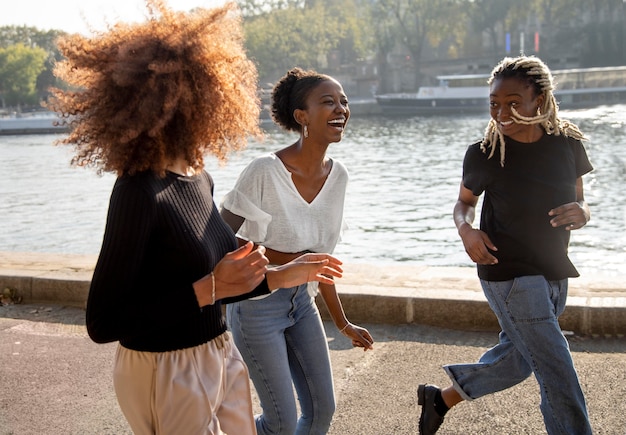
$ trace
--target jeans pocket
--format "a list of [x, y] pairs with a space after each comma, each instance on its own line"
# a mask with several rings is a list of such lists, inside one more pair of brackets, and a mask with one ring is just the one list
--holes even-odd
[[528, 276], [518, 277], [514, 279], [513, 284], [505, 301], [508, 311], [515, 321], [520, 322], [541, 322], [555, 319], [554, 307], [551, 301], [550, 296], [551, 290], [546, 279], [539, 274], [534, 276]]

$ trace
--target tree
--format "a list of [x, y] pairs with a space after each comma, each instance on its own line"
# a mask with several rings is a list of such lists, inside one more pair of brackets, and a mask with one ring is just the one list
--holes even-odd
[[44, 64], [44, 68], [36, 79], [35, 87], [37, 96], [39, 100], [45, 100], [49, 94], [48, 89], [51, 87], [63, 87], [64, 85], [57, 80], [53, 73], [54, 64], [62, 58], [62, 57], [56, 45], [56, 39], [66, 33], [59, 30], [49, 30], [43, 31], [34, 27], [22, 26], [2, 26], [0, 29], [0, 48], [7, 48], [19, 44], [29, 48], [39, 48], [45, 50], [46, 56]]
[[[458, 44], [461, 36], [465, 33], [464, 24], [466, 16], [463, 7], [468, 0], [380, 0], [379, 6], [393, 16], [394, 20], [388, 24], [396, 27], [395, 33], [399, 39], [395, 42], [402, 45], [409, 52], [409, 58], [414, 74], [412, 82], [406, 86], [414, 91], [422, 81], [421, 69], [423, 52], [430, 47], [439, 48]], [[447, 54], [448, 50], [443, 50]]]
[[470, 5], [470, 16], [471, 22], [475, 30], [480, 30], [487, 33], [491, 42], [492, 50], [492, 55], [495, 63], [500, 59], [502, 51], [498, 42], [499, 38], [498, 31], [498, 26], [504, 27], [507, 16], [515, 0], [475, 0]]
[[379, 83], [377, 93], [385, 93], [393, 91], [393, 74], [390, 67], [390, 61], [389, 57], [401, 36], [395, 21], [395, 15], [387, 8], [383, 2], [374, 2], [371, 8], [372, 23], [371, 30], [373, 35], [376, 65], [379, 72]]
[[582, 66], [600, 66], [619, 65], [623, 64], [626, 60], [624, 56], [624, 20], [626, 17], [623, 13], [623, 8], [626, 7], [626, 2], [619, 3], [614, 0], [597, 0], [591, 5], [585, 5], [588, 13], [588, 18], [582, 27], [583, 39], [583, 45], [581, 50]]
[[44, 49], [37, 47], [31, 48], [19, 43], [5, 48], [0, 48], [0, 95], [2, 107], [13, 106], [34, 105], [38, 103], [38, 99], [36, 91], [36, 81], [38, 76], [45, 68], [44, 64], [47, 54]]
[[358, 0], [349, 0], [339, 3], [329, 0], [319, 0], [306, 2], [286, 1], [252, 1], [240, 2], [244, 15], [244, 28], [248, 53], [256, 63], [261, 81], [272, 82], [285, 73], [289, 69], [296, 66], [332, 73], [334, 65], [329, 63], [329, 55], [335, 52], [338, 56], [337, 63], [354, 62], [357, 58], [368, 55], [370, 44], [364, 23], [366, 16]]

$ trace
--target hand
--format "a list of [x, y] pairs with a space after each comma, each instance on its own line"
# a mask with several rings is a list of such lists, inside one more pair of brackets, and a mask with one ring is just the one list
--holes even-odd
[[461, 238], [466, 251], [469, 256], [475, 263], [483, 265], [493, 265], [498, 263], [498, 259], [488, 251], [497, 251], [496, 246], [491, 241], [487, 234], [480, 230], [472, 228], [471, 229], [465, 230], [461, 233]]
[[341, 267], [342, 262], [336, 258], [328, 254], [306, 253], [287, 263], [270, 269], [267, 274], [268, 285], [271, 290], [279, 288], [286, 288], [293, 287], [308, 282], [316, 281], [328, 284], [334, 284], [332, 277], [341, 277], [343, 270]]
[[554, 217], [550, 220], [550, 224], [554, 227], [565, 226], [565, 230], [581, 229], [589, 220], [588, 214], [584, 206], [578, 202], [572, 202], [567, 204], [557, 207], [549, 211], [548, 215]]
[[352, 340], [353, 347], [360, 347], [364, 348], [364, 351], [373, 350], [373, 343], [374, 341], [368, 330], [357, 325], [352, 324], [348, 323], [344, 329], [341, 332]]
[[216, 300], [241, 295], [249, 292], [258, 286], [264, 279], [269, 261], [265, 256], [265, 248], [259, 245], [255, 250], [253, 242], [249, 242], [239, 248], [225, 255], [216, 266], [213, 272], [215, 278], [216, 296]]

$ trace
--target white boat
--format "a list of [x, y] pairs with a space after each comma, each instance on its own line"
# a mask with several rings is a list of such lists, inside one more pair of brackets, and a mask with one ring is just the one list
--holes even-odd
[[[464, 75], [446, 75], [436, 76], [439, 82], [438, 86], [428, 86], [420, 87], [417, 93], [397, 93], [376, 95], [376, 99], [383, 114], [420, 115], [488, 112], [489, 90], [487, 82], [491, 74], [466, 74]], [[556, 70], [552, 72], [556, 83], [555, 97], [559, 103], [559, 107], [565, 109], [592, 107], [603, 105], [622, 104], [626, 102], [626, 65], [615, 67], [604, 67]]]
[[33, 113], [18, 114], [4, 117], [0, 117], [0, 135], [14, 135], [37, 134], [64, 133], [68, 131], [68, 126], [61, 123], [62, 120], [53, 112], [35, 112]]

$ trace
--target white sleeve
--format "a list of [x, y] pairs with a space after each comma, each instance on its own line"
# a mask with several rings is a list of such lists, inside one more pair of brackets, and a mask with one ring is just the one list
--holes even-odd
[[228, 210], [232, 213], [245, 219], [237, 234], [247, 240], [251, 240], [257, 243], [262, 243], [266, 237], [268, 227], [272, 219], [271, 215], [260, 209], [245, 193], [238, 190], [236, 185], [234, 189], [227, 194], [223, 199], [222, 203], [222, 207]]
[[272, 219], [271, 215], [264, 211], [257, 205], [261, 203], [261, 198], [263, 190], [263, 174], [265, 173], [264, 166], [267, 161], [261, 157], [252, 161], [241, 173], [233, 189], [225, 195], [221, 203], [221, 207], [240, 217], [245, 219], [237, 234], [244, 239], [253, 241], [257, 243], [261, 243], [265, 241], [267, 234], [268, 227]]

